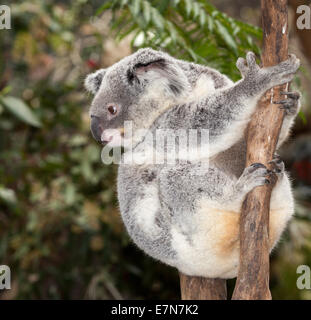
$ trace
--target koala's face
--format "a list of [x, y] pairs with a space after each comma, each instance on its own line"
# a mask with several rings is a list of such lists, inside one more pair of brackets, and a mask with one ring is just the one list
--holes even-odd
[[114, 146], [120, 145], [124, 131], [124, 121], [132, 121], [134, 128], [145, 128], [153, 113], [163, 105], [163, 100], [173, 100], [188, 90], [189, 84], [184, 72], [178, 66], [175, 59], [164, 53], [147, 48], [139, 50], [134, 54], [125, 58], [107, 69], [102, 69], [88, 76], [85, 81], [86, 88], [95, 95], [90, 109], [91, 125], [91, 130], [93, 135], [96, 140], [102, 143], [109, 143]]
[[[119, 140], [123, 133], [124, 122], [131, 119], [134, 115], [132, 114], [138, 99], [139, 99], [139, 92], [131, 92], [128, 84], [122, 77], [125, 71], [122, 67], [104, 70], [101, 74], [97, 74], [96, 77], [102, 77], [102, 79], [93, 101], [90, 109], [91, 125], [91, 132], [96, 140], [104, 144], [111, 141], [112, 139]], [[117, 141], [114, 141], [115, 145], [118, 145]]]

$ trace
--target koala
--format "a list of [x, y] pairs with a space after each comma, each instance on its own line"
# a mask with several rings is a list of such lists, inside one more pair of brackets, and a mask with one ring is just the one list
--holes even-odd
[[[132, 143], [124, 149], [123, 158], [130, 152], [139, 154], [147, 134], [167, 131], [172, 132], [196, 130], [208, 132], [208, 152], [197, 158], [180, 157], [173, 163], [159, 163], [150, 161], [149, 154], [138, 163], [120, 163], [118, 169], [117, 188], [120, 212], [127, 231], [134, 243], [148, 255], [189, 275], [224, 279], [236, 277], [239, 265], [239, 219], [242, 203], [248, 192], [270, 182], [271, 172], [265, 165], [257, 162], [245, 168], [246, 149], [245, 130], [260, 98], [267, 90], [292, 80], [301, 62], [293, 55], [276, 66], [260, 68], [253, 53], [247, 53], [246, 58], [239, 58], [236, 64], [243, 78], [234, 84], [228, 77], [209, 67], [176, 59], [164, 52], [144, 48], [109, 67], [88, 75], [85, 81], [85, 88], [94, 95], [90, 110], [91, 131], [95, 139], [103, 145], [120, 146], [125, 140], [124, 123], [129, 120], [132, 124]], [[289, 179], [281, 159], [276, 156], [271, 162], [278, 179], [272, 193], [270, 209], [270, 250], [274, 248], [294, 211], [294, 202]], [[299, 109], [299, 94], [295, 92], [283, 92], [284, 100], [277, 102], [286, 112], [278, 143], [278, 148], [284, 143]]]

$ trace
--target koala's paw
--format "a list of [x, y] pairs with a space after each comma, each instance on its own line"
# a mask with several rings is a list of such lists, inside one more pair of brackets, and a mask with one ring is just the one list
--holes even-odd
[[243, 77], [245, 78], [249, 75], [252, 74], [256, 74], [260, 69], [256, 62], [256, 57], [254, 53], [252, 52], [248, 52], [246, 56], [246, 60], [243, 58], [238, 58], [236, 65], [240, 72]]
[[244, 170], [237, 183], [237, 187], [239, 191], [243, 191], [247, 193], [257, 186], [261, 186], [266, 184], [270, 184], [269, 176], [271, 175], [272, 171], [268, 169], [267, 168], [266, 166], [260, 163], [253, 163], [253, 164], [246, 168]]
[[271, 88], [275, 86], [284, 84], [291, 81], [293, 78], [300, 65], [300, 60], [293, 54], [291, 54], [288, 59], [282, 62], [275, 66], [262, 69], [263, 77], [266, 81], [267, 86]]
[[246, 60], [242, 58], [238, 58], [236, 65], [240, 71], [242, 75], [244, 80], [242, 85], [246, 86], [247, 92], [254, 94], [260, 94], [271, 88], [275, 86], [284, 84], [291, 81], [293, 78], [295, 73], [298, 69], [300, 65], [300, 60], [294, 55], [290, 55], [288, 60], [282, 62], [275, 66], [270, 67], [260, 68], [256, 62], [256, 57], [254, 53], [248, 52], [246, 56]]
[[281, 92], [282, 95], [286, 95], [287, 97], [286, 99], [279, 101], [274, 101], [275, 104], [280, 104], [280, 107], [278, 108], [285, 110], [285, 114], [288, 116], [293, 116], [297, 115], [299, 107], [299, 102], [300, 94], [297, 92]]
[[276, 174], [278, 178], [282, 177], [285, 171], [285, 167], [284, 163], [278, 155], [274, 155], [276, 156], [270, 161], [268, 163], [272, 168], [272, 172]]

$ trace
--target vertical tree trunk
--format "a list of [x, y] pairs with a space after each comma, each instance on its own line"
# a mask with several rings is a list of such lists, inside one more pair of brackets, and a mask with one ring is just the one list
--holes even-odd
[[[271, 299], [271, 294], [269, 288], [269, 218], [270, 200], [273, 183], [269, 186], [258, 187], [248, 194], [242, 208], [240, 223], [240, 264], [238, 276], [232, 299]], [[286, 85], [268, 91], [262, 98], [258, 104], [258, 108], [249, 125], [247, 135], [247, 152], [246, 167], [255, 162], [260, 162], [266, 165], [273, 158], [284, 115], [284, 111], [280, 110], [277, 105], [271, 102], [282, 100], [279, 94], [280, 89], [286, 91]], [[288, 34], [287, 11], [287, 0], [261, 0], [263, 35], [263, 41], [262, 60], [263, 66], [272, 66], [288, 58]]]
[[222, 279], [212, 279], [200, 277], [194, 277], [185, 275], [180, 272], [180, 276], [181, 298], [183, 300], [226, 300], [227, 298], [226, 280]]

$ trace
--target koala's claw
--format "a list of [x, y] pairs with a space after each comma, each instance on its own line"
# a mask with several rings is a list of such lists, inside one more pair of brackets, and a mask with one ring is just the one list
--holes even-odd
[[245, 77], [248, 73], [253, 72], [261, 68], [256, 64], [256, 55], [252, 52], [248, 52], [246, 56], [246, 60], [243, 58], [238, 58], [236, 65], [237, 67], [240, 71], [242, 75], [243, 76]]
[[267, 68], [267, 70], [276, 78], [273, 80], [275, 86], [276, 85], [283, 84], [288, 82], [292, 80], [294, 76], [300, 65], [300, 61], [294, 54], [290, 54], [288, 59], [282, 62], [275, 66]]
[[264, 167], [266, 166], [261, 163], [254, 163], [250, 165], [252, 166], [250, 167], [256, 168], [260, 168], [258, 167], [264, 168], [266, 168]]
[[282, 95], [286, 95], [290, 98], [294, 100], [299, 100], [300, 96], [301, 96], [299, 92], [293, 92], [281, 91], [280, 94]]
[[246, 56], [246, 60], [249, 67], [250, 68], [255, 68], [257, 67], [256, 60], [256, 55], [252, 52], [248, 52]]
[[269, 179], [272, 173], [272, 171], [268, 169], [267, 168], [266, 166], [261, 163], [253, 163], [253, 164], [246, 168], [244, 170], [237, 183], [237, 187], [246, 192], [248, 192], [254, 188], [258, 186], [261, 186], [266, 184], [270, 184], [270, 179]]
[[279, 108], [283, 110], [285, 110], [286, 115], [291, 116], [296, 115], [299, 107], [298, 101], [300, 97], [300, 94], [297, 92], [280, 92], [280, 94], [288, 96], [286, 97], [288, 98], [280, 101], [275, 101], [272, 103], [276, 104], [280, 104]]
[[279, 176], [283, 174], [285, 170], [285, 166], [284, 163], [279, 156], [276, 156], [275, 158], [268, 162], [272, 167], [272, 172]]

